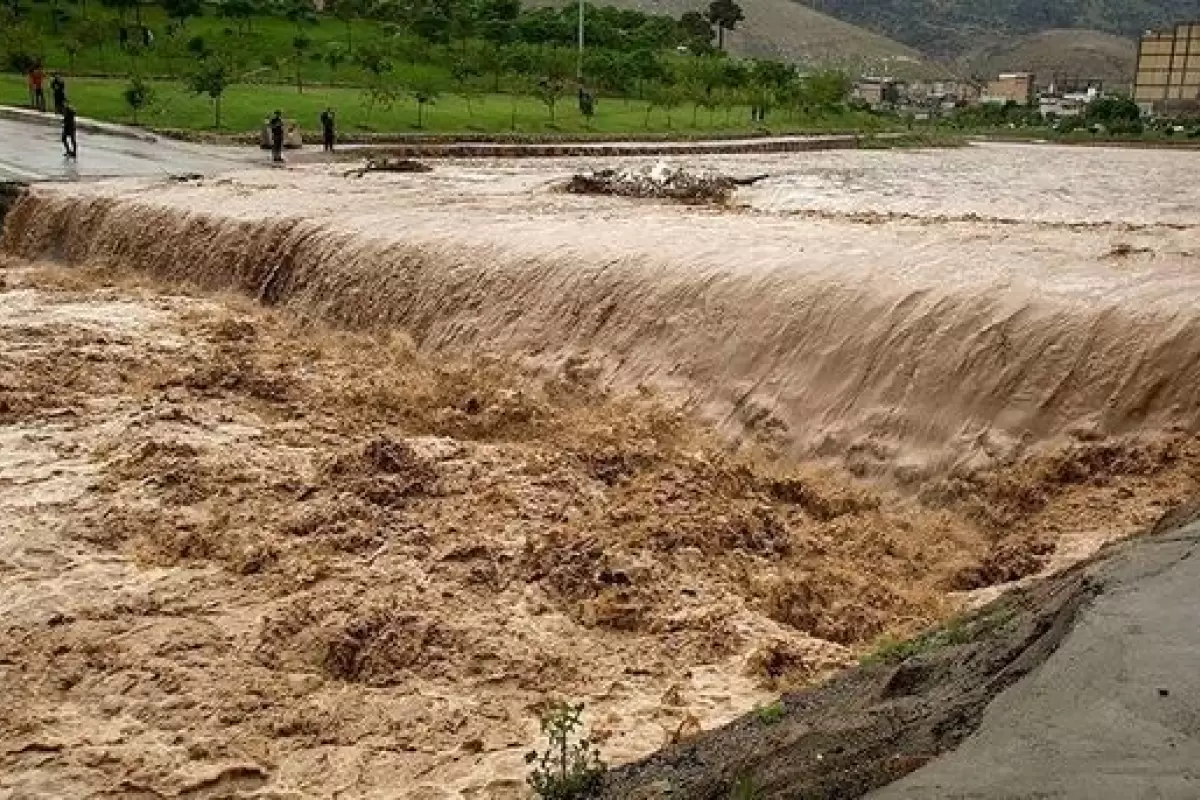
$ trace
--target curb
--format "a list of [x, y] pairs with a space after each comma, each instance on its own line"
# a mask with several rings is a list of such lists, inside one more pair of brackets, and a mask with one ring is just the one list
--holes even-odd
[[[124, 138], [146, 142], [158, 142], [158, 136], [125, 126], [111, 124], [85, 118], [78, 116], [76, 124], [78, 131]], [[28, 123], [57, 128], [61, 126], [61, 119], [57, 114], [10, 106], [0, 106], [0, 119]]]
[[[374, 155], [383, 155], [404, 158], [518, 158], [680, 156], [727, 154], [788, 153], [856, 149], [861, 146], [862, 136], [829, 136], [828, 137], [764, 138], [760, 140], [702, 140], [683, 142], [566, 142], [543, 144], [516, 144], [473, 142], [426, 144], [347, 145], [337, 155], [338, 160], [355, 160]], [[320, 160], [321, 154], [314, 153], [306, 159], [302, 153], [301, 160]]]

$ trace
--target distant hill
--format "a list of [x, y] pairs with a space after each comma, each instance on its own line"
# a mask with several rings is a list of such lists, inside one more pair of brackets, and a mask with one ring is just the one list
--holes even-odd
[[1136, 67], [1137, 52], [1134, 40], [1096, 31], [1073, 30], [1055, 30], [1019, 37], [997, 44], [981, 46], [960, 58], [961, 71], [980, 76], [989, 76], [1008, 71], [1033, 71], [1041, 84], [1055, 81], [1061, 84], [1076, 79], [1100, 79], [1109, 89], [1128, 89]]
[[[934, 77], [945, 74], [945, 69], [934, 64], [918, 50], [821, 13], [793, 0], [739, 0], [747, 19], [735, 30], [726, 34], [726, 44], [730, 52], [743, 56], [778, 59], [810, 66], [833, 66], [843, 68], [853, 73], [885, 73], [909, 78]], [[708, 0], [598, 0], [604, 4], [679, 17], [683, 12], [707, 8]]]
[[803, 0], [815, 9], [901, 42], [936, 57], [954, 58], [1004, 39], [1063, 28], [1089, 29], [1132, 38], [1147, 29], [1168, 26], [1175, 22], [1200, 17], [1200, 4], [1195, 0]]

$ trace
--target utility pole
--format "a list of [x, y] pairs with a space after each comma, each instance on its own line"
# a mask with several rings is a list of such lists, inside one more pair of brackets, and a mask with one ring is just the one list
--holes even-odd
[[585, 43], [585, 0], [579, 0], [578, 7], [578, 46], [577, 79], [580, 86], [582, 88], [583, 80], [584, 47]]

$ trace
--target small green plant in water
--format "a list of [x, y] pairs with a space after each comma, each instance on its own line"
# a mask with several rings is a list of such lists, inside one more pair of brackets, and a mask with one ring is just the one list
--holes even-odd
[[526, 763], [531, 766], [528, 781], [536, 796], [542, 800], [582, 800], [595, 796], [600, 788], [606, 768], [595, 745], [586, 738], [575, 738], [582, 725], [583, 704], [574, 705], [563, 703], [551, 707], [541, 716], [541, 729], [548, 742], [544, 752], [532, 751], [526, 755]]
[[940, 627], [923, 633], [909, 640], [900, 640], [893, 638], [885, 638], [878, 642], [872, 652], [863, 657], [861, 661], [864, 665], [898, 664], [916, 656], [945, 647], [968, 644], [1002, 629], [1009, 625], [1014, 618], [1015, 612], [1004, 604], [974, 616], [956, 616]]
[[755, 713], [758, 720], [765, 725], [775, 725], [782, 721], [786, 714], [786, 710], [781, 700], [778, 700], [765, 706], [755, 706]]
[[760, 800], [762, 795], [760, 787], [750, 774], [743, 774], [736, 781], [732, 789], [730, 800]]

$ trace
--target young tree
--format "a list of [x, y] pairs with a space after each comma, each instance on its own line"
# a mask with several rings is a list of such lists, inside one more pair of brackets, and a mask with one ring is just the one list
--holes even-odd
[[168, 16], [177, 21], [181, 27], [185, 26], [188, 19], [201, 16], [203, 12], [203, 5], [202, 0], [160, 0], [160, 4]]
[[548, 75], [540, 78], [536, 84], [535, 93], [539, 100], [547, 107], [551, 123], [556, 123], [556, 107], [558, 102], [565, 93], [568, 85], [567, 81], [563, 76]]
[[365, 14], [365, 8], [362, 0], [334, 0], [331, 4], [327, 6], [335, 18], [342, 22], [345, 26], [346, 38], [346, 51], [353, 55], [353, 23], [355, 19]]
[[308, 51], [312, 44], [312, 40], [307, 35], [300, 33], [293, 37], [292, 45], [295, 56], [294, 60], [295, 76], [298, 93], [303, 93], [303, 76], [302, 71], [304, 54]]
[[[666, 115], [668, 128], [672, 128], [672, 112], [680, 103], [682, 99], [682, 88], [676, 84], [667, 82], [659, 82], [654, 85], [648, 94], [649, 98], [650, 108], [657, 107], [662, 109]], [[648, 127], [649, 112], [648, 108], [647, 117], [647, 125]]]
[[515, 32], [515, 24], [521, 13], [521, 0], [477, 0], [473, 9], [479, 35], [486, 41], [494, 45], [502, 45], [512, 43]]
[[473, 116], [472, 100], [478, 95], [475, 85], [474, 80], [479, 77], [481, 71], [477, 64], [477, 61], [467, 53], [453, 61], [451, 68], [451, 75], [456, 87], [457, 93], [465, 100], [469, 117]]
[[631, 76], [637, 83], [639, 97], [644, 96], [646, 85], [650, 82], [664, 79], [667, 75], [667, 71], [657, 53], [647, 49], [641, 49], [630, 53], [627, 58], [627, 68]]
[[849, 96], [852, 87], [852, 83], [846, 74], [835, 70], [827, 70], [810, 75], [804, 80], [804, 84], [808, 101], [814, 106], [818, 108], [834, 109], [844, 104]]
[[188, 81], [191, 91], [197, 94], [207, 95], [214, 103], [215, 116], [215, 128], [219, 129], [221, 125], [221, 98], [228, 86], [233, 82], [234, 72], [232, 65], [228, 60], [215, 56], [210, 56], [202, 61], [197, 71], [190, 76]]
[[188, 54], [197, 59], [202, 59], [207, 58], [210, 54], [210, 50], [206, 41], [202, 36], [193, 36], [187, 40], [185, 47]]
[[743, 9], [733, 0], [712, 0], [707, 12], [707, 19], [717, 28], [718, 42], [718, 50], [724, 50], [724, 31], [729, 30], [734, 30], [738, 24], [745, 19]]
[[535, 95], [547, 107], [552, 125], [556, 120], [556, 106], [569, 87], [568, 77], [571, 73], [570, 58], [562, 51], [551, 49], [544, 52], [539, 60], [538, 68], [541, 75], [535, 86]]
[[438, 95], [438, 86], [432, 78], [425, 76], [414, 81], [412, 93], [418, 109], [417, 124], [417, 129], [423, 129], [425, 106], [436, 102]]
[[112, 21], [98, 17], [87, 17], [79, 21], [76, 25], [76, 34], [80, 43], [86, 48], [94, 48], [102, 64], [106, 63], [105, 52], [105, 44], [113, 34]]
[[500, 81], [505, 68], [505, 64], [503, 51], [497, 45], [490, 43], [484, 43], [476, 52], [477, 65], [481, 72], [491, 76], [491, 90], [498, 93], [500, 89]]
[[140, 14], [141, 4], [140, 0], [102, 0], [102, 4], [117, 11], [119, 18], [122, 22], [126, 21], [129, 10], [134, 8], [137, 22], [140, 26], [141, 19]]
[[331, 79], [335, 76], [339, 67], [348, 60], [350, 53], [337, 42], [331, 42], [327, 44], [323, 57], [323, 62], [329, 66]]
[[73, 74], [75, 71], [78, 54], [83, 50], [83, 42], [78, 36], [72, 35], [65, 38], [62, 43], [65, 51], [68, 57], [68, 72]]
[[305, 26], [316, 25], [319, 21], [315, 12], [315, 7], [310, 0], [287, 0], [282, 6], [283, 16], [294, 25], [297, 34], [301, 35]]
[[254, 0], [219, 0], [218, 7], [218, 13], [221, 17], [233, 21], [239, 33], [244, 31], [248, 33], [252, 30], [252, 21], [259, 8]]
[[681, 70], [683, 81], [681, 91], [693, 104], [693, 128], [697, 125], [699, 108], [707, 108], [711, 112], [715, 105], [715, 92], [727, 81], [723, 62], [714, 57], [692, 58], [683, 63]]
[[359, 48], [355, 60], [367, 74], [367, 81], [363, 89], [368, 117], [376, 105], [391, 109], [399, 94], [391, 78], [394, 66], [386, 51], [378, 45], [364, 45]]
[[679, 22], [679, 34], [683, 44], [695, 55], [705, 55], [713, 51], [713, 41], [716, 36], [713, 25], [705, 15], [697, 11], [690, 11], [683, 14]]
[[150, 104], [153, 99], [153, 90], [150, 84], [138, 75], [133, 75], [123, 93], [123, 99], [132, 112], [133, 121], [135, 125], [139, 123], [139, 112]]
[[283, 82], [283, 68], [286, 62], [273, 52], [268, 52], [263, 55], [260, 61], [263, 67], [273, 72], [275, 80], [279, 82]]

